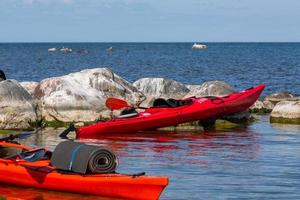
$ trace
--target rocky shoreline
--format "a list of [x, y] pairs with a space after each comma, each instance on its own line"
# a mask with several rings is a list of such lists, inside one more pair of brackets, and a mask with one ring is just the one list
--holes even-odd
[[[0, 80], [0, 130], [30, 130], [38, 126], [64, 126], [71, 122], [75, 122], [79, 125], [96, 122], [96, 121], [109, 118], [111, 112], [105, 106], [105, 101], [107, 97], [114, 97], [123, 99], [134, 105], [140, 104], [145, 107], [150, 106], [155, 98], [182, 98], [194, 96], [223, 96], [236, 91], [223, 81], [207, 81], [200, 85], [188, 85], [172, 80], [161, 78], [143, 78], [131, 83], [114, 73], [108, 68], [94, 68], [58, 77], [47, 78], [39, 82], [18, 82], [14, 80]], [[262, 100], [258, 100], [248, 111], [231, 116], [228, 116], [223, 119], [236, 123], [247, 123], [251, 120], [252, 113], [263, 114], [270, 113], [270, 122], [300, 124], [300, 98], [290, 93], [276, 93], [267, 96]], [[178, 125], [178, 128], [183, 127], [196, 127], [194, 122], [187, 125]], [[117, 110], [113, 114], [118, 115]]]

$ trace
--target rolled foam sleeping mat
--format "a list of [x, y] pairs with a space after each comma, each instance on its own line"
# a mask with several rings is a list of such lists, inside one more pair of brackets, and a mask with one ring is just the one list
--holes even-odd
[[95, 174], [114, 173], [117, 167], [118, 163], [116, 155], [110, 150], [104, 147], [99, 147], [99, 146], [83, 144], [78, 142], [68, 141], [64, 141], [57, 145], [52, 155], [51, 159], [51, 163], [55, 168], [60, 170], [73, 172], [82, 174], [86, 174], [90, 173]]

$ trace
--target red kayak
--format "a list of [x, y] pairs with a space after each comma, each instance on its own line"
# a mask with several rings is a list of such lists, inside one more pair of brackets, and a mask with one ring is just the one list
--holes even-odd
[[201, 97], [197, 98], [193, 97], [176, 101], [180, 101], [174, 103], [174, 101], [169, 103], [177, 104], [180, 106], [161, 106], [157, 105], [153, 107], [146, 109], [142, 112], [123, 115], [111, 120], [90, 125], [79, 128], [76, 129], [76, 136], [82, 138], [95, 136], [103, 134], [126, 133], [139, 131], [152, 130], [163, 127], [172, 126], [182, 123], [219, 117], [244, 111], [254, 104], [259, 97], [266, 85], [262, 84], [255, 87], [250, 88], [240, 92], [236, 92], [223, 97]]

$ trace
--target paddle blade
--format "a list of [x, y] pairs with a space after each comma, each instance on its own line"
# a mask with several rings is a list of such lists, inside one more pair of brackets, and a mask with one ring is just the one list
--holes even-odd
[[110, 109], [111, 110], [116, 110], [121, 109], [127, 107], [129, 107], [128, 103], [125, 101], [124, 100], [110, 97], [110, 99], [109, 97], [106, 101], [106, 107]]

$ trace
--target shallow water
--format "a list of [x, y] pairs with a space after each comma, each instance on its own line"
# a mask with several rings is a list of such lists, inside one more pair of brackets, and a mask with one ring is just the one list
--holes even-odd
[[[300, 125], [269, 124], [269, 116], [255, 116], [259, 119], [248, 127], [224, 130], [200, 132], [160, 132], [140, 134], [112, 135], [95, 139], [83, 140], [84, 142], [110, 146], [119, 156], [120, 165], [117, 171], [128, 173], [145, 172], [149, 175], [168, 175], [171, 182], [162, 195], [160, 199], [261, 199], [300, 199]], [[62, 129], [55, 130], [47, 129], [22, 142], [28, 144], [42, 146], [52, 149], [62, 140], [57, 137]], [[77, 199], [83, 197], [72, 194], [51, 192], [29, 189], [47, 198], [47, 195], [54, 195], [62, 199]], [[23, 189], [11, 187], [5, 187], [6, 191], [23, 191]], [[95, 198], [86, 196], [86, 198]]]
[[[295, 93], [300, 94], [300, 82], [299, 78], [300, 70], [300, 43], [208, 43], [208, 49], [197, 51], [191, 49], [193, 43], [12, 43], [10, 44], [0, 43], [0, 68], [6, 72], [8, 78], [12, 78], [20, 81], [38, 81], [48, 77], [59, 76], [84, 69], [98, 67], [110, 67], [115, 72], [126, 79], [131, 82], [144, 77], [162, 77], [177, 80], [187, 84], [200, 84], [205, 81], [210, 80], [223, 80], [239, 91], [264, 82], [267, 86], [265, 94], [281, 91], [289, 91]], [[63, 46], [74, 49], [72, 53], [65, 53], [57, 52], [51, 53], [46, 50], [53, 47], [59, 48]], [[115, 49], [112, 53], [107, 52], [106, 49], [111, 46]], [[88, 54], [83, 53], [83, 49], [88, 50]]]

